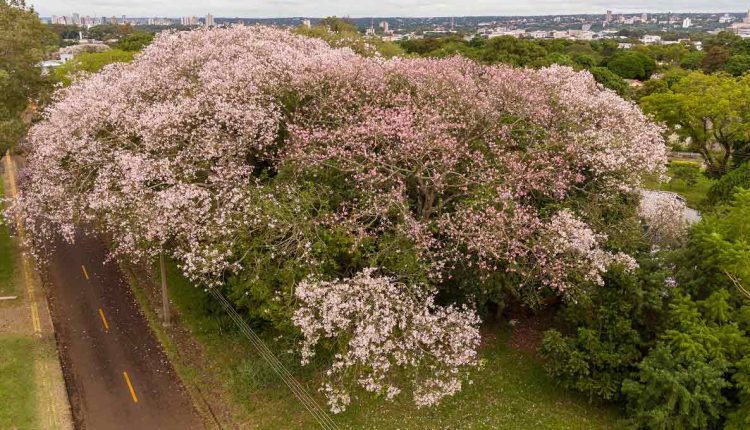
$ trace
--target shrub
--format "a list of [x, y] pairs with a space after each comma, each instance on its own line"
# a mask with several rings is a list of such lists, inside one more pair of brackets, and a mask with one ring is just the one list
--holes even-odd
[[738, 188], [750, 188], [750, 163], [746, 162], [722, 177], [717, 182], [712, 185], [708, 191], [706, 199], [707, 204], [714, 207], [731, 201]]
[[670, 293], [671, 288], [658, 261], [652, 256], [642, 258], [642, 267], [635, 273], [629, 273], [623, 270], [610, 271], [605, 277], [604, 287], [594, 289], [574, 303], [566, 303], [560, 315], [560, 327], [567, 335], [555, 329], [546, 332], [539, 352], [545, 360], [545, 370], [565, 387], [584, 393], [592, 400], [616, 400], [620, 398], [620, 389], [622, 382], [636, 367], [642, 357], [642, 352], [652, 345], [660, 327], [666, 298]]

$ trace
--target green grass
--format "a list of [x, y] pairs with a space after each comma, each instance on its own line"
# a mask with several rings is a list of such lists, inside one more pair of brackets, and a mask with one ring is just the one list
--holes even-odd
[[[16, 249], [14, 239], [10, 236], [7, 224], [4, 221], [0, 223], [0, 296], [12, 296], [17, 294], [14, 275], [16, 259]], [[4, 196], [3, 189], [3, 181], [0, 179], [0, 196]], [[0, 211], [3, 211], [3, 205], [0, 203]]]
[[36, 403], [35, 393], [34, 340], [28, 337], [5, 335], [0, 335], [0, 429], [30, 429], [37, 428]]
[[688, 207], [695, 209], [701, 209], [704, 200], [710, 188], [716, 181], [708, 178], [701, 173], [697, 175], [695, 184], [689, 184], [684, 180], [675, 177], [675, 170], [679, 163], [684, 164], [688, 162], [672, 162], [669, 166], [667, 174], [672, 178], [669, 182], [660, 182], [655, 179], [650, 179], [643, 184], [646, 189], [667, 191], [674, 192], [682, 196], [686, 199]]
[[[508, 346], [509, 330], [495, 328], [481, 351], [486, 363], [485, 368], [474, 375], [472, 385], [467, 385], [461, 393], [434, 408], [416, 409], [406, 394], [394, 403], [385, 402], [365, 394], [345, 412], [334, 418], [342, 428], [361, 429], [531, 429], [597, 429], [611, 428], [619, 418], [617, 412], [609, 408], [593, 405], [573, 393], [561, 389], [544, 371], [540, 363], [530, 354], [514, 350]], [[220, 373], [219, 379], [231, 394], [234, 402], [243, 406], [243, 419], [261, 429], [317, 428], [313, 419], [252, 349], [249, 344], [219, 312], [211, 313], [218, 308], [201, 289], [191, 286], [172, 265], [169, 269], [171, 299], [181, 314], [183, 322], [204, 346], [212, 367]], [[293, 340], [275, 339], [269, 334], [267, 342], [296, 377], [324, 405], [324, 400], [316, 390], [319, 385], [323, 362], [313, 363], [313, 369], [301, 368], [295, 355], [285, 352], [295, 347]]]

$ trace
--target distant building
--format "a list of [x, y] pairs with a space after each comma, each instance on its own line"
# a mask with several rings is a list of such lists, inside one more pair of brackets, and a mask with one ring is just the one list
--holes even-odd
[[379, 23], [379, 27], [382, 28], [384, 33], [388, 34], [389, 32], [389, 25], [387, 21], [382, 21]]
[[661, 36], [655, 35], [645, 35], [640, 39], [642, 43], [647, 44], [661, 44], [662, 41]]
[[213, 15], [211, 15], [210, 13], [206, 15], [205, 20], [205, 25], [211, 27], [215, 26], [215, 23]]
[[305, 19], [302, 21], [302, 25], [307, 28], [311, 28], [311, 21], [309, 19]]
[[648, 22], [648, 15], [647, 13], [643, 13], [641, 17], [641, 21], [645, 23]]
[[719, 23], [723, 24], [727, 24], [732, 22], [734, 21], [734, 17], [733, 17], [727, 13], [724, 14], [724, 15], [719, 18]]
[[687, 17], [683, 20], [682, 24], [682, 28], [686, 28], [684, 29], [690, 28], [690, 27], [692, 23], [690, 18], [688, 17]]
[[611, 23], [613, 20], [613, 14], [611, 10], [607, 10], [606, 13], [606, 17], [605, 21], [608, 23]]
[[181, 25], [186, 26], [194, 26], [198, 25], [198, 18], [194, 16], [183, 16], [185, 17], [181, 17], [180, 21]]

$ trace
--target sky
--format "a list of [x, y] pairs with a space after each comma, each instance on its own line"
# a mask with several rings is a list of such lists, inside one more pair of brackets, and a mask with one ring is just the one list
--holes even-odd
[[627, 1], [613, 0], [590, 0], [570, 1], [548, 0], [360, 0], [212, 0], [194, 1], [172, 0], [27, 0], [27, 4], [32, 4], [41, 16], [68, 15], [77, 12], [83, 16], [112, 16], [147, 17], [205, 16], [208, 12], [217, 17], [246, 17], [251, 18], [274, 17], [300, 17], [348, 16], [355, 17], [384, 16], [407, 16], [414, 17], [437, 16], [521, 15], [541, 15], [599, 13], [604, 14], [608, 8], [616, 13], [645, 12], [739, 12], [750, 9], [750, 1], [722, 0], [631, 0]]

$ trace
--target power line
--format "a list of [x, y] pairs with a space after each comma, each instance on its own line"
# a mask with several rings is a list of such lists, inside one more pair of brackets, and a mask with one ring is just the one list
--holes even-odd
[[302, 385], [296, 380], [288, 369], [278, 359], [272, 352], [261, 338], [251, 329], [247, 323], [237, 312], [232, 305], [219, 291], [214, 288], [209, 288], [209, 293], [215, 298], [241, 331], [264, 359], [279, 376], [308, 411], [313, 416], [323, 429], [330, 430], [338, 430], [338, 427], [327, 412], [320, 407], [314, 399], [310, 396]]

